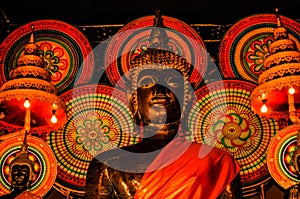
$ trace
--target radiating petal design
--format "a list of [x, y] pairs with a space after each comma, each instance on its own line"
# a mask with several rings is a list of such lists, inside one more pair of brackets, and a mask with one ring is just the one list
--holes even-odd
[[137, 138], [133, 136], [134, 128], [133, 117], [127, 105], [126, 94], [115, 88], [104, 85], [85, 85], [73, 89], [66, 92], [60, 96], [62, 100], [66, 102], [68, 119], [64, 129], [57, 132], [53, 132], [47, 137], [47, 141], [55, 153], [58, 163], [58, 169], [57, 182], [60, 186], [77, 192], [84, 191], [86, 174], [89, 163], [94, 156], [104, 151], [123, 146], [129, 145], [138, 142]]
[[[221, 42], [219, 54], [220, 66], [222, 74], [225, 78], [239, 78], [251, 81], [252, 82], [257, 83], [258, 77], [262, 72], [264, 59], [269, 52], [268, 48], [273, 41], [273, 31], [277, 24], [276, 18], [275, 14], [255, 14], [255, 15], [246, 17], [237, 22], [227, 30]], [[298, 49], [300, 46], [300, 40], [298, 35], [300, 34], [300, 24], [296, 21], [290, 18], [284, 16], [280, 16], [281, 21], [288, 30], [292, 39], [297, 43]]]
[[16, 67], [16, 60], [21, 55], [25, 43], [28, 39], [28, 35], [32, 32], [32, 27], [34, 27], [34, 31], [36, 43], [40, 46], [40, 56], [43, 57], [46, 63], [46, 68], [52, 73], [51, 80], [58, 90], [59, 95], [70, 88], [75, 81], [75, 77], [80, 70], [84, 71], [76, 81], [80, 84], [88, 82], [93, 72], [94, 64], [92, 47], [85, 35], [77, 28], [67, 23], [57, 20], [47, 20], [37, 20], [21, 26], [9, 34], [1, 44], [0, 49], [0, 57], [4, 57], [4, 60], [0, 62], [0, 86], [8, 79], [10, 70]]
[[193, 135], [186, 138], [194, 141], [209, 144], [228, 152], [235, 157], [241, 167], [240, 171], [243, 189], [250, 189], [255, 192], [254, 187], [259, 186], [260, 182], [268, 183], [271, 178], [268, 171], [267, 166], [266, 154], [267, 148], [272, 138], [279, 128], [278, 123], [273, 120], [260, 117], [252, 112], [249, 98], [252, 90], [256, 87], [256, 84], [242, 80], [224, 80], [212, 83], [196, 90], [195, 94], [199, 100], [195, 102], [189, 115], [188, 125]]

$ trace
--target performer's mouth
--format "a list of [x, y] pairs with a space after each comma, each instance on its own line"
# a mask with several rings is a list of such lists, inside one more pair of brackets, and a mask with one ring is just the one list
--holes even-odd
[[163, 98], [156, 97], [152, 98], [151, 103], [153, 106], [166, 106], [170, 104], [171, 104], [172, 100], [171, 102], [171, 99], [167, 98]]

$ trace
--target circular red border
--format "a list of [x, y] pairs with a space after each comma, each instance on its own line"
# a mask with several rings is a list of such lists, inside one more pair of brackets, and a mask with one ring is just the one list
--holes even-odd
[[[45, 163], [45, 171], [46, 171], [43, 178], [44, 178], [40, 185], [34, 189], [33, 189], [29, 192], [31, 192], [40, 196], [42, 196], [46, 195], [48, 191], [53, 187], [51, 186], [55, 183], [57, 172], [57, 164], [55, 156], [52, 150], [47, 143], [43, 140], [37, 137], [28, 135], [27, 138], [27, 143], [29, 147], [33, 148], [39, 152], [41, 154], [38, 156], [43, 156]], [[24, 135], [20, 136], [16, 135], [16, 136], [8, 138], [0, 143], [0, 154], [2, 157], [3, 153], [5, 153], [7, 148], [10, 148], [14, 146], [19, 146], [21, 147], [23, 143]], [[0, 185], [0, 194], [1, 192], [5, 194], [6, 194], [10, 193], [10, 190], [6, 189], [3, 185]], [[3, 167], [1, 164], [1, 169], [3, 169]]]
[[[124, 86], [121, 77], [122, 75], [127, 73], [128, 69], [127, 68], [129, 63], [123, 63], [124, 61], [128, 62], [129, 58], [127, 59], [122, 58], [122, 65], [118, 67], [118, 56], [122, 55], [128, 56], [129, 52], [120, 52], [120, 49], [124, 43], [124, 41], [128, 36], [142, 28], [153, 27], [153, 24], [155, 16], [146, 16], [137, 19], [127, 24], [116, 33], [115, 37], [110, 41], [106, 50], [106, 54], [105, 58], [104, 63], [107, 68], [106, 73], [110, 82], [114, 85], [118, 83]], [[206, 48], [202, 39], [198, 33], [194, 29], [184, 22], [178, 19], [172, 17], [166, 16], [162, 16], [165, 28], [169, 29], [174, 32], [177, 31], [178, 37], [183, 36], [187, 39], [190, 44], [184, 42], [185, 45], [191, 45], [189, 52], [194, 58], [194, 60], [187, 60], [194, 65], [194, 69], [192, 73], [191, 72], [190, 82], [195, 84], [194, 88], [198, 87], [202, 79], [202, 77], [206, 69], [207, 62], [208, 56], [207, 58]], [[126, 46], [130, 42], [132, 48], [134, 46], [132, 41], [126, 42]], [[150, 37], [150, 33], [147, 34], [143, 33], [145, 37]], [[183, 45], [179, 43], [178, 45]]]
[[[77, 127], [72, 123], [83, 118], [79, 114], [91, 111], [92, 114], [94, 108], [97, 113], [97, 108], [102, 108], [104, 111], [102, 116], [108, 116], [105, 111], [105, 110], [109, 111], [115, 117], [114, 122], [115, 126], [120, 125], [120, 129], [118, 129], [119, 136], [117, 138], [113, 143], [109, 144], [109, 143], [103, 148], [96, 152], [98, 153], [112, 149], [116, 146], [111, 144], [119, 144], [120, 147], [129, 145], [138, 142], [138, 138], [129, 135], [134, 132], [134, 123], [131, 111], [127, 106], [126, 93], [113, 87], [106, 85], [90, 84], [92, 85], [82, 85], [69, 90], [61, 95], [60, 98], [66, 103], [68, 120], [66, 123], [65, 127], [57, 132], [53, 132], [47, 136], [46, 141], [52, 148], [55, 153], [57, 159], [58, 171], [57, 179], [56, 183], [62, 187], [66, 187], [75, 192], [83, 191], [86, 184], [85, 173], [89, 163], [96, 154], [83, 148], [84, 143], [77, 143]], [[80, 117], [75, 117], [78, 113]]]
[[[276, 14], [257, 14], [242, 19], [236, 23], [231, 26], [226, 32], [223, 37], [219, 46], [219, 65], [224, 78], [241, 78], [249, 80], [257, 84], [257, 78], [256, 80], [249, 75], [248, 71], [244, 70], [245, 76], [238, 74], [238, 67], [244, 69], [244, 62], [247, 62], [246, 58], [241, 58], [242, 54], [236, 55], [236, 48], [241, 48], [245, 46], [237, 46], [240, 40], [244, 38], [242, 35], [247, 33], [248, 34], [252, 32], [257, 36], [260, 35], [269, 34], [273, 35], [273, 31], [277, 24]], [[287, 28], [290, 34], [294, 35], [300, 35], [300, 24], [294, 20], [284, 16], [280, 16], [280, 19], [283, 26]], [[254, 33], [259, 28], [269, 28], [270, 32], [264, 32]], [[235, 63], [234, 58], [237, 57], [236, 59], [239, 59], [239, 63]], [[238, 51], [243, 52], [243, 49]], [[250, 38], [246, 40], [250, 40]]]
[[[251, 136], [245, 140], [245, 144], [240, 146], [235, 146], [232, 148], [227, 148], [221, 143], [214, 142], [214, 147], [216, 147], [226, 151], [235, 157], [241, 166], [241, 181], [243, 185], [243, 189], [248, 189], [252, 187], [257, 187], [264, 181], [263, 183], [268, 183], [269, 173], [267, 167], [266, 153], [267, 147], [272, 138], [275, 134], [279, 127], [276, 122], [262, 118], [251, 112], [250, 102], [248, 98], [256, 84], [243, 80], [223, 80], [215, 82], [209, 84], [196, 90], [195, 94], [198, 101], [194, 103], [191, 109], [188, 120], [188, 124], [192, 135], [186, 139], [208, 144], [216, 138], [209, 136], [211, 130], [210, 125], [219, 123], [223, 120], [226, 124], [224, 115], [228, 107], [230, 107], [229, 111], [235, 113], [247, 115], [249, 124], [252, 124], [252, 128], [257, 128], [256, 132], [252, 132]], [[216, 135], [214, 131], [211, 135]], [[265, 132], [261, 134], [260, 130]], [[215, 116], [223, 116], [219, 118]], [[254, 164], [249, 165], [249, 162]], [[255, 167], [251, 168], [252, 165]]]
[[[84, 71], [73, 78], [76, 78], [76, 83], [79, 84], [87, 82], [90, 78], [93, 72], [94, 64], [93, 51], [92, 47], [87, 38], [80, 30], [73, 26], [65, 22], [57, 20], [49, 20], [39, 20], [28, 23], [19, 27], [8, 35], [1, 44], [0, 49], [0, 59], [1, 57], [0, 66], [0, 75], [1, 73], [0, 81], [0, 85], [7, 81], [5, 71], [5, 67], [12, 67], [10, 66], [5, 66], [5, 58], [12, 49], [12, 47], [20, 42], [25, 44], [28, 42], [21, 41], [19, 40], [28, 34], [28, 40], [29, 42], [29, 37], [32, 32], [34, 35], [34, 31], [47, 31], [50, 35], [55, 33], [55, 31], [60, 32], [64, 34], [69, 36], [73, 41], [68, 41], [71, 43], [77, 42], [78, 47], [71, 47], [75, 50], [70, 53], [77, 54], [82, 56], [82, 63], [76, 63], [77, 65], [72, 67], [77, 70], [71, 72], [75, 74], [80, 67]], [[79, 47], [80, 49], [76, 49]]]
[[[279, 185], [285, 189], [287, 189], [292, 186], [297, 182], [293, 180], [285, 173], [287, 171], [283, 171], [282, 167], [286, 167], [286, 165], [281, 165], [280, 159], [282, 158], [281, 148], [283, 144], [285, 144], [287, 140], [291, 141], [296, 141], [297, 137], [298, 129], [298, 125], [292, 125], [286, 127], [282, 129], [275, 135], [270, 143], [267, 151], [268, 153], [267, 159], [267, 163], [270, 174], [273, 178]], [[300, 181], [299, 179], [298, 184]]]

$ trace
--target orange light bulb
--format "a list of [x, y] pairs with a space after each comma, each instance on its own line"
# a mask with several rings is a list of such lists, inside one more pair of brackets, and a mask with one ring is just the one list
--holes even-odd
[[263, 104], [261, 108], [261, 112], [264, 113], [266, 113], [268, 110], [267, 106], [265, 105], [267, 104]]
[[26, 108], [30, 108], [30, 103], [28, 99], [25, 99], [24, 106]]
[[288, 94], [292, 94], [291, 95], [295, 93], [295, 90], [293, 86], [291, 87], [290, 87], [288, 91], [290, 93]]
[[51, 122], [53, 123], [57, 123], [58, 120], [56, 116], [53, 114], [51, 118]]

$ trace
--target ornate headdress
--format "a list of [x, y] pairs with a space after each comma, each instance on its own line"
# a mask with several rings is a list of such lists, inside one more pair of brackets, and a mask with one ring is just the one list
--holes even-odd
[[130, 86], [128, 86], [127, 93], [130, 95], [129, 98], [132, 102], [131, 107], [135, 119], [138, 113], [137, 92], [137, 78], [140, 71], [147, 69], [153, 69], [154, 66], [157, 69], [161, 69], [172, 68], [178, 71], [183, 75], [184, 79], [184, 92], [183, 113], [185, 112], [186, 108], [189, 103], [190, 99], [190, 82], [189, 84], [190, 73], [192, 66], [186, 59], [179, 55], [173, 52], [168, 47], [168, 39], [160, 12], [161, 11], [157, 10], [156, 11], [153, 28], [151, 31], [150, 40], [150, 46], [138, 56], [134, 58], [129, 67], [130, 71], [129, 76], [130, 82]]
[[[26, 188], [29, 188], [31, 182], [34, 176], [34, 163], [33, 161], [29, 159], [28, 152], [27, 136], [27, 132], [25, 130], [25, 134], [23, 143], [21, 147], [21, 149], [19, 155], [15, 158], [13, 160], [10, 164], [9, 166], [10, 170], [10, 175], [12, 178], [12, 170], [13, 166], [17, 165], [22, 166], [20, 165], [25, 165], [29, 167], [30, 173], [29, 180], [26, 185]], [[12, 184], [12, 189], [14, 186], [14, 184]]]

